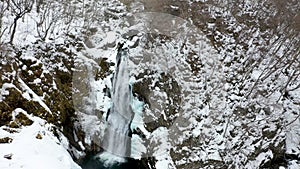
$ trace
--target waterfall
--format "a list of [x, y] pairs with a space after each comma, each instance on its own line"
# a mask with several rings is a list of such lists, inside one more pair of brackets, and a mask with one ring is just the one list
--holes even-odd
[[131, 134], [130, 125], [132, 118], [133, 114], [130, 106], [131, 98], [131, 92], [129, 84], [129, 72], [127, 68], [127, 51], [124, 49], [122, 49], [122, 45], [118, 47], [116, 70], [113, 79], [112, 84], [113, 82], [112, 89], [112, 106], [107, 118], [107, 126], [104, 137], [103, 143], [103, 147], [106, 152], [101, 154], [100, 158], [105, 161], [109, 164], [116, 162], [125, 162], [125, 157], [130, 157], [131, 141]]

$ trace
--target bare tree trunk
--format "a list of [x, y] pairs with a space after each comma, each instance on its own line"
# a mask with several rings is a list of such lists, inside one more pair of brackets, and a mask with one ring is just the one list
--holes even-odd
[[13, 27], [10, 39], [9, 43], [12, 44], [13, 44], [13, 41], [16, 30], [17, 25], [17, 21], [21, 18], [20, 16], [16, 16], [16, 18], [14, 20]]
[[36, 3], [36, 12], [39, 13], [40, 13], [40, 12], [41, 8], [40, 10], [42, 3], [43, 5], [43, 0], [37, 0]]
[[17, 24], [18, 20], [24, 16], [25, 14], [30, 12], [34, 3], [34, 1], [30, 0], [7, 0], [8, 5], [10, 9], [15, 16], [13, 24], [10, 26], [13, 28], [12, 31], [9, 43], [12, 44], [13, 44], [13, 40], [16, 32]]

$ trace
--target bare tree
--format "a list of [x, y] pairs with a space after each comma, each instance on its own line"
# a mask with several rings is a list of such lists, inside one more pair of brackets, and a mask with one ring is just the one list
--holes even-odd
[[11, 11], [14, 15], [15, 17], [13, 21], [13, 23], [10, 28], [10, 30], [11, 34], [9, 43], [12, 44], [13, 44], [13, 41], [16, 30], [18, 20], [22, 18], [25, 14], [30, 12], [33, 6], [34, 2], [35, 1], [29, 0], [6, 0], [7, 3]]
[[41, 5], [45, 2], [42, 0], [36, 0], [36, 12], [39, 13], [40, 13]]
[[0, 42], [1, 44], [1, 39], [3, 35], [7, 29], [7, 27], [3, 27], [2, 21], [2, 17], [3, 18], [6, 11], [7, 11], [8, 5], [7, 3], [0, 3]]
[[38, 35], [43, 41], [46, 40], [47, 36], [53, 31], [55, 25], [61, 17], [61, 14], [55, 10], [55, 5], [53, 1], [47, 1], [43, 3], [40, 1], [39, 0], [38, 13], [38, 20], [35, 20], [36, 24], [37, 31]]

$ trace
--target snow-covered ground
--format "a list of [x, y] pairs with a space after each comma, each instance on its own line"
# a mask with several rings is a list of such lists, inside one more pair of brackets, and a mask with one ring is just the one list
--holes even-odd
[[0, 138], [4, 138], [7, 137], [13, 139], [7, 143], [0, 144], [0, 169], [19, 169], [21, 168], [28, 169], [79, 169], [82, 167], [75, 163], [67, 150], [69, 145], [68, 140], [61, 134], [59, 134], [60, 140], [53, 134], [54, 126], [39, 118], [34, 116], [30, 115], [26, 112], [20, 108], [19, 108], [14, 111], [14, 115], [16, 116], [20, 113], [22, 113], [28, 117], [28, 118], [34, 122], [31, 125], [22, 127], [17, 129], [10, 129], [3, 125], [0, 129]]

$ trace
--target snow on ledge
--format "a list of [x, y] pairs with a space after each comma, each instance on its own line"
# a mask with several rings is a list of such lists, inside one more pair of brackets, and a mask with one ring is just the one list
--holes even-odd
[[[22, 88], [25, 92], [23, 94], [24, 97], [28, 99], [31, 99], [27, 97], [29, 96], [27, 95], [30, 94], [34, 97], [33, 98], [32, 100], [34, 101], [37, 101], [43, 108], [51, 114], [52, 114], [51, 110], [49, 108], [36, 93], [29, 88], [23, 80], [19, 77], [18, 76], [18, 81], [19, 81]], [[28, 92], [28, 94], [26, 93]]]

